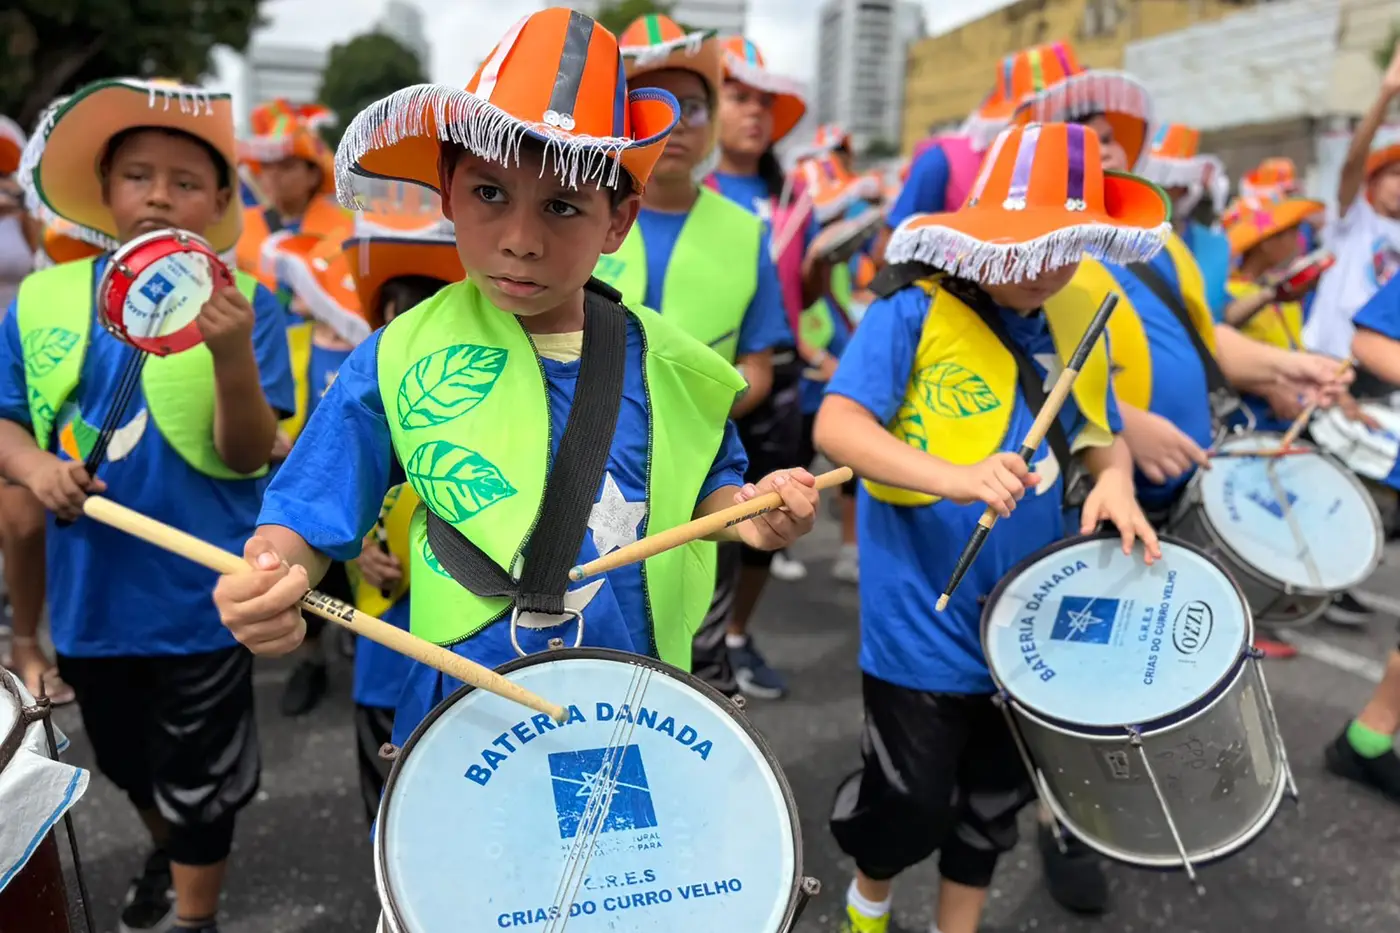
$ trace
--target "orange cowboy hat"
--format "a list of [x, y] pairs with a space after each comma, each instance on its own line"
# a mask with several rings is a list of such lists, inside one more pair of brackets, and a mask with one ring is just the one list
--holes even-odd
[[26, 145], [26, 138], [21, 128], [7, 117], [0, 115], [0, 176], [14, 174], [20, 167], [22, 154]]
[[1299, 198], [1280, 198], [1272, 199], [1240, 197], [1221, 216], [1221, 223], [1230, 244], [1232, 254], [1240, 256], [1272, 236], [1295, 228], [1326, 208], [1322, 202]]
[[1147, 154], [1153, 119], [1151, 96], [1144, 84], [1127, 72], [1091, 69], [1049, 85], [1022, 103], [1013, 114], [1013, 122], [1023, 125], [1033, 122], [1077, 121], [1101, 113], [1112, 127], [1115, 141], [1123, 147], [1130, 170], [1135, 170]]
[[282, 98], [258, 105], [249, 116], [252, 135], [239, 142], [239, 160], [250, 168], [255, 178], [264, 163], [296, 158], [309, 162], [321, 169], [321, 182], [317, 194], [334, 194], [334, 155], [319, 134], [319, 128], [334, 121], [334, 115], [322, 105], [293, 105]]
[[961, 129], [962, 134], [970, 137], [978, 150], [984, 150], [1011, 121], [1017, 107], [1044, 89], [1085, 71], [1067, 42], [1058, 41], [1022, 49], [1004, 57], [998, 68], [994, 87], [977, 110], [968, 117]]
[[662, 14], [648, 14], [633, 21], [619, 37], [618, 42], [625, 66], [628, 81], [647, 73], [675, 69], [692, 72], [705, 80], [712, 102], [723, 79], [722, 51], [714, 30], [699, 30], [688, 33], [670, 18]]
[[965, 205], [954, 212], [909, 217], [892, 235], [885, 256], [890, 263], [919, 261], [986, 285], [1020, 281], [1049, 269], [1076, 262], [1083, 254], [1115, 263], [1147, 261], [1163, 247], [1170, 232], [1170, 208], [1163, 190], [1137, 176], [1103, 170], [1098, 136], [1078, 124], [1053, 123], [1010, 127], [997, 137], [984, 161]]
[[96, 256], [117, 246], [115, 241], [79, 227], [56, 217], [44, 225], [41, 249], [46, 257], [55, 264], [60, 264]]
[[740, 36], [732, 36], [723, 41], [725, 78], [773, 95], [773, 143], [780, 141], [796, 127], [807, 111], [804, 88], [800, 82], [777, 74], [767, 69], [761, 52], [753, 42]]
[[819, 223], [826, 224], [840, 219], [852, 204], [864, 200], [878, 200], [882, 194], [882, 187], [878, 176], [867, 174], [855, 176], [830, 154], [801, 159], [794, 170], [806, 184], [806, 190], [812, 201], [814, 213]]
[[[119, 234], [109, 207], [105, 204], [98, 166], [112, 137], [132, 127], [163, 128], [189, 134], [207, 145], [227, 164], [231, 184], [235, 183], [237, 157], [231, 96], [165, 79], [120, 78], [99, 80], [50, 105], [24, 150], [18, 180], [26, 192], [29, 209], [45, 221], [55, 216], [114, 241]], [[242, 213], [234, 202], [203, 235], [218, 253], [226, 252], [236, 244], [242, 229]]]
[[1180, 123], [1168, 123], [1158, 127], [1153, 135], [1148, 156], [1138, 175], [1165, 188], [1184, 188], [1200, 182], [1205, 168], [1199, 156], [1200, 131]]
[[852, 137], [840, 124], [828, 123], [818, 127], [814, 135], [813, 142], [799, 149], [794, 155], [797, 160], [827, 156], [839, 150], [851, 151]]
[[1243, 175], [1240, 182], [1240, 197], [1269, 200], [1279, 199], [1296, 194], [1299, 188], [1296, 166], [1292, 159], [1285, 157], [1272, 157], [1266, 159], [1253, 169]]
[[522, 17], [505, 35], [463, 90], [439, 85], [421, 85], [396, 92], [362, 111], [348, 126], [336, 156], [338, 186], [343, 204], [354, 206], [353, 175], [410, 181], [438, 191], [441, 142], [453, 141], [482, 158], [503, 163], [514, 160], [525, 137], [543, 142], [556, 174], [569, 186], [583, 182], [612, 183], [619, 168], [628, 173], [636, 189], [642, 190], [680, 114], [675, 98], [663, 90], [648, 88], [629, 93], [623, 75], [623, 62], [615, 37], [584, 13], [556, 7]]
[[1400, 161], [1400, 128], [1389, 125], [1376, 134], [1365, 164], [1365, 172], [1367, 180], [1391, 164]]

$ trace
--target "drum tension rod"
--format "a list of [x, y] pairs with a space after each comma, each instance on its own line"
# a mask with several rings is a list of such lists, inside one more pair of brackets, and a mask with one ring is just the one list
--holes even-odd
[[1131, 746], [1137, 750], [1158, 802], [1189, 879], [1195, 886], [1197, 894], [1201, 896], [1205, 894], [1204, 885], [1200, 883], [1193, 863], [1185, 847], [1184, 843], [1146, 751], [1140, 730], [1135, 726], [1127, 726]]

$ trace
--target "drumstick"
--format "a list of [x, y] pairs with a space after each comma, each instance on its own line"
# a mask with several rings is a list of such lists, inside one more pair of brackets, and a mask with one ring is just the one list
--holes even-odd
[[[567, 711], [487, 668], [328, 596], [313, 590], [302, 596], [300, 607], [465, 683], [546, 714], [561, 724], [567, 719]], [[251, 568], [242, 558], [187, 533], [101, 497], [89, 497], [84, 502], [83, 511], [88, 517], [223, 574], [247, 573]]]
[[1209, 457], [1213, 459], [1220, 458], [1273, 458], [1311, 453], [1315, 452], [1313, 448], [1302, 446], [1295, 446], [1287, 448], [1282, 447], [1258, 450], [1234, 450], [1226, 451], [1214, 450], [1209, 452]]
[[[1279, 442], [1279, 447], [1284, 449], [1291, 447], [1308, 423], [1319, 406], [1318, 401], [1314, 400], [1300, 413]], [[1354, 363], [1349, 357], [1342, 362], [1336, 373], [1335, 378], [1343, 377]]]
[[[1107, 322], [1118, 301], [1117, 293], [1108, 293], [1104, 298], [1065, 368], [1060, 374], [1022, 443], [1019, 454], [1028, 466], [1069, 394], [1082, 366], [1103, 332]], [[936, 604], [937, 611], [943, 611], [983, 545], [989, 532], [998, 519], [998, 512], [988, 505], [958, 559], [948, 583]], [[1067, 463], [1060, 469], [1068, 469]]]
[[[571, 568], [568, 579], [575, 582], [644, 560], [662, 552], [703, 538], [781, 507], [783, 502], [779, 492], [770, 492], [750, 500], [646, 537], [587, 563]], [[819, 491], [841, 485], [854, 477], [850, 467], [842, 467], [816, 476], [815, 488]]]

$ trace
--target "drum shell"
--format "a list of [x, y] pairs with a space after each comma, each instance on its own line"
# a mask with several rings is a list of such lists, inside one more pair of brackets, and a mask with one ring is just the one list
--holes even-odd
[[1042, 795], [1058, 819], [1087, 844], [1108, 857], [1144, 868], [1181, 868], [1182, 859], [1142, 757], [1144, 751], [1188, 856], [1194, 866], [1227, 856], [1245, 846], [1269, 825], [1287, 787], [1287, 768], [1258, 662], [1246, 659], [1212, 702], [1189, 718], [1141, 731], [1141, 753], [1127, 729], [1114, 737], [1080, 732], [1070, 725], [1051, 723], [1010, 699], [1009, 705], [1038, 772]]

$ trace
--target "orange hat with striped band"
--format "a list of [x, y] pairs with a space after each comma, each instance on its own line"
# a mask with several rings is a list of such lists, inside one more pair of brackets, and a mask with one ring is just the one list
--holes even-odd
[[1272, 157], [1265, 160], [1241, 178], [1240, 187], [1241, 198], [1247, 198], [1269, 200], [1282, 198], [1296, 193], [1299, 188], [1296, 166], [1292, 159], [1285, 157]]
[[1039, 92], [1070, 77], [1084, 72], [1071, 47], [1062, 40], [1023, 49], [1004, 57], [998, 68], [994, 87], [980, 106], [964, 123], [961, 132], [970, 137], [978, 150], [985, 150], [996, 137], [1010, 122], [1018, 106]]
[[1392, 125], [1381, 128], [1374, 138], [1366, 161], [1365, 172], [1368, 180], [1387, 166], [1400, 161], [1400, 128]]
[[1019, 105], [1013, 117], [1013, 122], [1023, 125], [1034, 122], [1079, 121], [1097, 114], [1103, 115], [1112, 128], [1114, 139], [1124, 150], [1129, 170], [1136, 170], [1148, 153], [1148, 145], [1154, 124], [1151, 99], [1147, 88], [1134, 76], [1122, 71], [1091, 69], [1049, 85]]
[[920, 261], [984, 285], [1031, 280], [1042, 272], [1078, 261], [1083, 254], [1117, 263], [1147, 261], [1163, 247], [1170, 232], [1170, 209], [1163, 190], [1133, 175], [1103, 171], [1098, 135], [1082, 125], [1057, 123], [1010, 127], [997, 137], [983, 163], [965, 205], [956, 211], [910, 217], [894, 231], [885, 254], [888, 262]]
[[11, 175], [19, 170], [22, 154], [26, 144], [26, 138], [21, 128], [9, 118], [0, 115], [0, 176]]
[[396, 92], [362, 111], [348, 126], [337, 153], [338, 187], [343, 203], [354, 206], [353, 174], [409, 181], [440, 190], [439, 159], [442, 142], [453, 142], [484, 159], [504, 164], [518, 161], [521, 144], [528, 138], [544, 144], [546, 165], [567, 185], [616, 183], [619, 170], [627, 172], [638, 191], [643, 188], [680, 114], [674, 95], [659, 89], [627, 90], [622, 57], [615, 37], [584, 13], [556, 7], [531, 14], [517, 22], [503, 37], [463, 90], [439, 85], [421, 85]]
[[813, 211], [819, 223], [826, 224], [840, 219], [852, 205], [861, 200], [878, 201], [883, 194], [879, 176], [868, 174], [854, 176], [831, 153], [802, 159], [794, 169], [805, 183], [805, 189], [813, 204]]
[[734, 36], [723, 40], [725, 78], [773, 95], [773, 143], [780, 141], [796, 127], [806, 113], [805, 90], [800, 82], [768, 70], [761, 52], [753, 42], [740, 36]]
[[633, 21], [618, 39], [628, 82], [645, 73], [674, 69], [689, 71], [704, 79], [713, 104], [723, 79], [722, 52], [714, 30], [701, 30], [688, 33], [670, 18], [661, 14], [649, 14]]
[[293, 105], [282, 98], [259, 105], [253, 110], [249, 118], [252, 135], [239, 141], [239, 160], [247, 165], [256, 178], [263, 163], [295, 158], [309, 162], [321, 168], [322, 178], [317, 194], [334, 193], [334, 155], [320, 135], [319, 128], [333, 121], [335, 116], [322, 105]]
[[1200, 134], [1197, 129], [1177, 122], [1158, 126], [1152, 139], [1148, 157], [1138, 174], [1165, 188], [1184, 188], [1201, 182], [1205, 167], [1199, 154]]
[[1273, 236], [1293, 229], [1325, 209], [1323, 202], [1291, 197], [1267, 198], [1240, 197], [1221, 215], [1221, 223], [1230, 244], [1232, 254], [1238, 257]]

